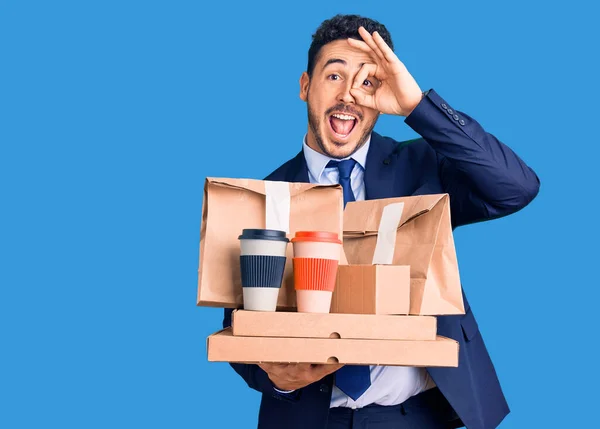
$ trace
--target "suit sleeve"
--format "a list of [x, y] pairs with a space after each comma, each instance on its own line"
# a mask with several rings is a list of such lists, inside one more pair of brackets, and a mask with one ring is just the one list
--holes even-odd
[[450, 196], [452, 215], [452, 222], [454, 227], [474, 222], [502, 217], [513, 213], [523, 208], [531, 202], [539, 192], [540, 182], [535, 172], [508, 147], [491, 134], [486, 132], [478, 122], [464, 113], [455, 110], [433, 90], [430, 90], [404, 122], [424, 138], [437, 154], [439, 173], [444, 189]]
[[[265, 371], [261, 369], [258, 365], [252, 364], [248, 364], [230, 363], [230, 365], [245, 381], [249, 387], [260, 392], [274, 397], [281, 400], [294, 402], [298, 399], [300, 391], [289, 393], [281, 393], [276, 391], [273, 384]], [[223, 329], [231, 326], [232, 313], [233, 309], [224, 309]]]

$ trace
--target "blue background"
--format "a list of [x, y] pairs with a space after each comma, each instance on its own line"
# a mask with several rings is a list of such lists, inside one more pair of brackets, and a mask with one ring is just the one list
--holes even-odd
[[[508, 218], [457, 229], [456, 238], [462, 279], [512, 409], [501, 428], [591, 427], [597, 408], [596, 312], [599, 305], [597, 200], [598, 116], [597, 12], [580, 2], [433, 2], [360, 3], [308, 1], [286, 5], [250, 2], [108, 1], [0, 1], [0, 173], [1, 177], [0, 428], [124, 428], [129, 427], [164, 428], [255, 427], [259, 397], [225, 364], [207, 363], [205, 337], [220, 328], [223, 310], [195, 307], [203, 181], [208, 176], [261, 178], [298, 151], [306, 128], [306, 106], [298, 97], [298, 80], [305, 66], [310, 37], [321, 21], [337, 13], [359, 13], [381, 20], [391, 31], [398, 54], [423, 89], [433, 88], [457, 109], [472, 116], [511, 147], [538, 172], [543, 184], [538, 198], [524, 210]], [[383, 117], [376, 130], [399, 140], [417, 137], [400, 117]]]

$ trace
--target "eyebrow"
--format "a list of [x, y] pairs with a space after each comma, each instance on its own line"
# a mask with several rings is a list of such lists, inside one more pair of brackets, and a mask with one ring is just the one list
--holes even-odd
[[[329, 65], [338, 63], [344, 65], [344, 66], [348, 64], [347, 63], [345, 60], [337, 58], [330, 58], [324, 65], [322, 69], [323, 70]], [[360, 63], [359, 68], [363, 66], [366, 63]]]

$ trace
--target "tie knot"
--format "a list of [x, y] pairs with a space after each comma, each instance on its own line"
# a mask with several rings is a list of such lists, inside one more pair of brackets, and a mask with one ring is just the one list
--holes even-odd
[[340, 161], [330, 161], [327, 166], [330, 167], [334, 167], [338, 168], [341, 179], [349, 179], [352, 171], [356, 163], [354, 159], [351, 158], [346, 160]]

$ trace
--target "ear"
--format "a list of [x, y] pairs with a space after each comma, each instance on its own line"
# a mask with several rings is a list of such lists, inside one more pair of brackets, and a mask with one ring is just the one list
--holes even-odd
[[303, 72], [300, 79], [299, 84], [300, 82], [300, 98], [304, 101], [306, 102], [308, 97], [308, 90], [310, 82], [310, 79], [307, 72]]

